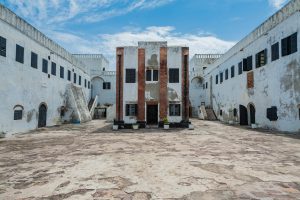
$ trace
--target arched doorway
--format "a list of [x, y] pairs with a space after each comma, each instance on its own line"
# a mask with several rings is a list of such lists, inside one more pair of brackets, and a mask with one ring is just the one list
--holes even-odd
[[47, 108], [45, 104], [43, 103], [42, 103], [39, 108], [39, 114], [38, 121], [38, 125], [39, 129], [41, 127], [46, 127], [47, 115]]
[[249, 125], [254, 124], [256, 123], [255, 114], [256, 113], [254, 105], [251, 103], [248, 105], [249, 115], [250, 122], [249, 120]]
[[94, 100], [95, 96], [99, 96], [97, 97], [100, 98], [100, 94], [102, 93], [103, 88], [103, 84], [104, 80], [100, 77], [94, 77], [91, 81], [92, 88], [91, 93], [92, 93], [92, 97]]
[[241, 105], [239, 105], [240, 122], [240, 125], [248, 125], [248, 115], [247, 108], [245, 106]]

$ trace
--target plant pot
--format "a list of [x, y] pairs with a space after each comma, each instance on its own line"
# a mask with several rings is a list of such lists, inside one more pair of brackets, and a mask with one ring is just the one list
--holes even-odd
[[253, 129], [257, 129], [258, 128], [257, 124], [251, 124], [251, 128]]
[[113, 125], [113, 130], [118, 130], [119, 126], [117, 125]]
[[188, 130], [189, 129], [190, 130], [194, 130], [194, 125], [193, 124], [189, 124]]
[[132, 124], [132, 129], [134, 130], [138, 130], [139, 129], [139, 125], [138, 124], [134, 124], [133, 126]]
[[164, 124], [164, 129], [167, 130], [171, 127], [168, 127], [171, 125], [168, 124]]

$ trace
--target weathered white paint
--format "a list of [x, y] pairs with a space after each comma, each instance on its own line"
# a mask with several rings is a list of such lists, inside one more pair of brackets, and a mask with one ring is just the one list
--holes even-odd
[[212, 64], [223, 55], [220, 54], [195, 54], [190, 61], [190, 66], [189, 71], [190, 85], [189, 89], [190, 93], [189, 92], [190, 101], [192, 109], [192, 116], [194, 117], [198, 117], [199, 109], [201, 105], [201, 103], [204, 103], [205, 95], [205, 89], [204, 91], [203, 86], [205, 83], [203, 76], [204, 78], [204, 70], [211, 64]]
[[[90, 78], [86, 70], [85, 66], [64, 49], [53, 42], [37, 30], [23, 20], [7, 9], [0, 5], [0, 36], [6, 38], [7, 42], [6, 57], [0, 56], [0, 73], [2, 78], [0, 80], [0, 132], [4, 132], [8, 135], [15, 133], [25, 132], [37, 128], [38, 122], [38, 110], [41, 103], [45, 103], [48, 109], [47, 114], [47, 126], [53, 126], [61, 123], [60, 110], [61, 106], [66, 106], [66, 91], [68, 86], [71, 82], [67, 80], [67, 70], [72, 71], [72, 83], [73, 81], [73, 73], [77, 74], [77, 85], [78, 87], [79, 75], [82, 76], [82, 86], [85, 79], [90, 82]], [[16, 47], [16, 43], [24, 47], [24, 65], [15, 61]], [[24, 108], [22, 120], [14, 120], [14, 114], [13, 107], [21, 104]], [[38, 69], [31, 68], [31, 51], [38, 53]], [[48, 60], [48, 74], [42, 73], [42, 60], [43, 58]], [[56, 62], [56, 76], [51, 75], [51, 62]], [[64, 79], [60, 79], [60, 66], [64, 66]], [[90, 90], [83, 86], [86, 98], [90, 98]], [[48, 56], [51, 56], [49, 61]]]
[[[136, 123], [137, 119], [135, 116], [133, 117], [126, 116], [126, 104], [133, 104], [137, 103], [138, 99], [138, 49], [141, 48], [145, 49], [145, 65], [146, 69], [159, 69], [160, 65], [160, 47], [167, 47], [167, 68], [179, 68], [179, 83], [168, 83], [168, 95], [169, 101], [175, 103], [182, 104], [182, 87], [181, 89], [182, 75], [181, 69], [182, 61], [182, 47], [168, 47], [166, 42], [139, 42], [137, 47], [124, 47], [124, 74], [123, 99], [124, 97], [123, 106], [123, 118], [126, 123]], [[146, 101], [154, 100], [159, 102], [159, 81], [155, 81], [147, 82], [146, 80], [145, 97]], [[128, 68], [136, 69], [136, 83], [125, 83], [125, 73]], [[181, 122], [183, 116], [177, 116], [176, 117], [167, 115], [169, 122]], [[147, 117], [147, 105], [145, 102], [145, 114]], [[158, 112], [161, 106], [158, 103]], [[181, 115], [182, 115], [182, 109], [183, 109], [181, 104]], [[169, 107], [168, 110], [169, 113]]]
[[[238, 121], [239, 118], [234, 118], [232, 112], [235, 107], [239, 111], [239, 104], [248, 107], [251, 102], [255, 107], [256, 111], [256, 122], [260, 127], [292, 132], [295, 131], [300, 131], [300, 121], [297, 106], [300, 102], [300, 40], [299, 36], [300, 32], [300, 0], [293, 0], [283, 8], [265, 22], [258, 28], [229, 51], [206, 70], [205, 71], [205, 81], [210, 83], [206, 93], [205, 101], [207, 105], [212, 105], [219, 119], [226, 122], [233, 121]], [[247, 89], [247, 72], [242, 72], [244, 73], [238, 76], [238, 63], [250, 55], [253, 55], [254, 89]], [[280, 40], [298, 31], [298, 51], [290, 56], [281, 57], [281, 41]], [[255, 68], [255, 55], [266, 48], [268, 49], [268, 64], [260, 68]], [[279, 120], [272, 122], [266, 117], [267, 109], [273, 106], [277, 106]], [[271, 45], [279, 41], [280, 56], [279, 60], [271, 62]], [[216, 74], [224, 73], [224, 83], [215, 85]], [[231, 79], [230, 72], [230, 67], [235, 65], [235, 77]], [[225, 70], [229, 68], [229, 79], [225, 81]], [[221, 108], [223, 111], [223, 117], [219, 115]], [[210, 82], [210, 77], [212, 77], [212, 85]]]

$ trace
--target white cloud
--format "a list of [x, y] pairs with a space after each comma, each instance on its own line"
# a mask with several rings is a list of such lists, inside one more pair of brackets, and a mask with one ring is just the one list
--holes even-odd
[[286, 0], [268, 0], [270, 5], [275, 8], [278, 9], [279, 9], [288, 1]]
[[58, 23], [64, 23], [70, 20], [89, 22], [95, 22], [105, 20], [114, 17], [126, 14], [135, 10], [150, 9], [156, 8], [175, 1], [176, 0], [28, 0], [24, 1], [16, 0], [7, 0], [8, 6], [13, 8], [18, 14], [30, 21], [34, 21], [38, 25], [55, 25]]
[[116, 47], [123, 46], [136, 46], [139, 41], [168, 41], [168, 45], [188, 46], [190, 49], [190, 54], [191, 56], [197, 53], [224, 53], [236, 43], [232, 41], [225, 41], [216, 37], [211, 35], [193, 34], [181, 34], [177, 32], [174, 28], [175, 27], [167, 26], [165, 27], [149, 27], [143, 30], [137, 28], [132, 31], [126, 31], [113, 34], [100, 34], [91, 38], [86, 38], [82, 36], [77, 35], [68, 33], [54, 32], [52, 31], [48, 32], [48, 35], [68, 50], [75, 53], [102, 53], [109, 59], [110, 63], [110, 70], [115, 70], [115, 51]]

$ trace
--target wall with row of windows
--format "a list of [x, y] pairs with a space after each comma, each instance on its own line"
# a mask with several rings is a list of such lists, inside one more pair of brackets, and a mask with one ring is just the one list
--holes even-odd
[[[66, 91], [70, 83], [78, 85], [82, 87], [88, 101], [90, 97], [89, 83], [90, 79], [89, 75], [80, 68], [74, 65], [55, 52], [51, 51], [39, 42], [29, 37], [14, 27], [1, 20], [0, 21], [0, 72], [2, 77], [0, 91], [0, 99], [1, 103], [0, 108], [1, 112], [0, 119], [0, 130], [8, 134], [23, 132], [35, 129], [38, 126], [39, 106], [43, 101], [47, 107], [47, 126], [53, 126], [61, 123], [61, 107], [66, 104]], [[22, 105], [24, 109], [22, 115], [22, 119], [14, 120], [14, 105]]]
[[[263, 127], [287, 131], [296, 131], [300, 130], [299, 115], [297, 106], [300, 102], [300, 88], [296, 87], [299, 83], [300, 67], [299, 47], [300, 43], [299, 35], [300, 29], [300, 12], [295, 12], [294, 14], [260, 37], [242, 46], [238, 45], [240, 49], [233, 48], [236, 52], [229, 51], [231, 56], [226, 55], [217, 62], [209, 67], [205, 72], [205, 81], [202, 88], [205, 89], [205, 105], [212, 105], [216, 113], [220, 119], [225, 121], [236, 120], [232, 114], [232, 110], [239, 109], [239, 105], [246, 107], [250, 104], [256, 108], [256, 123]], [[277, 107], [277, 112], [278, 120], [274, 121], [270, 120], [267, 115], [267, 108]], [[220, 116], [220, 110], [222, 110], [222, 116]]]

